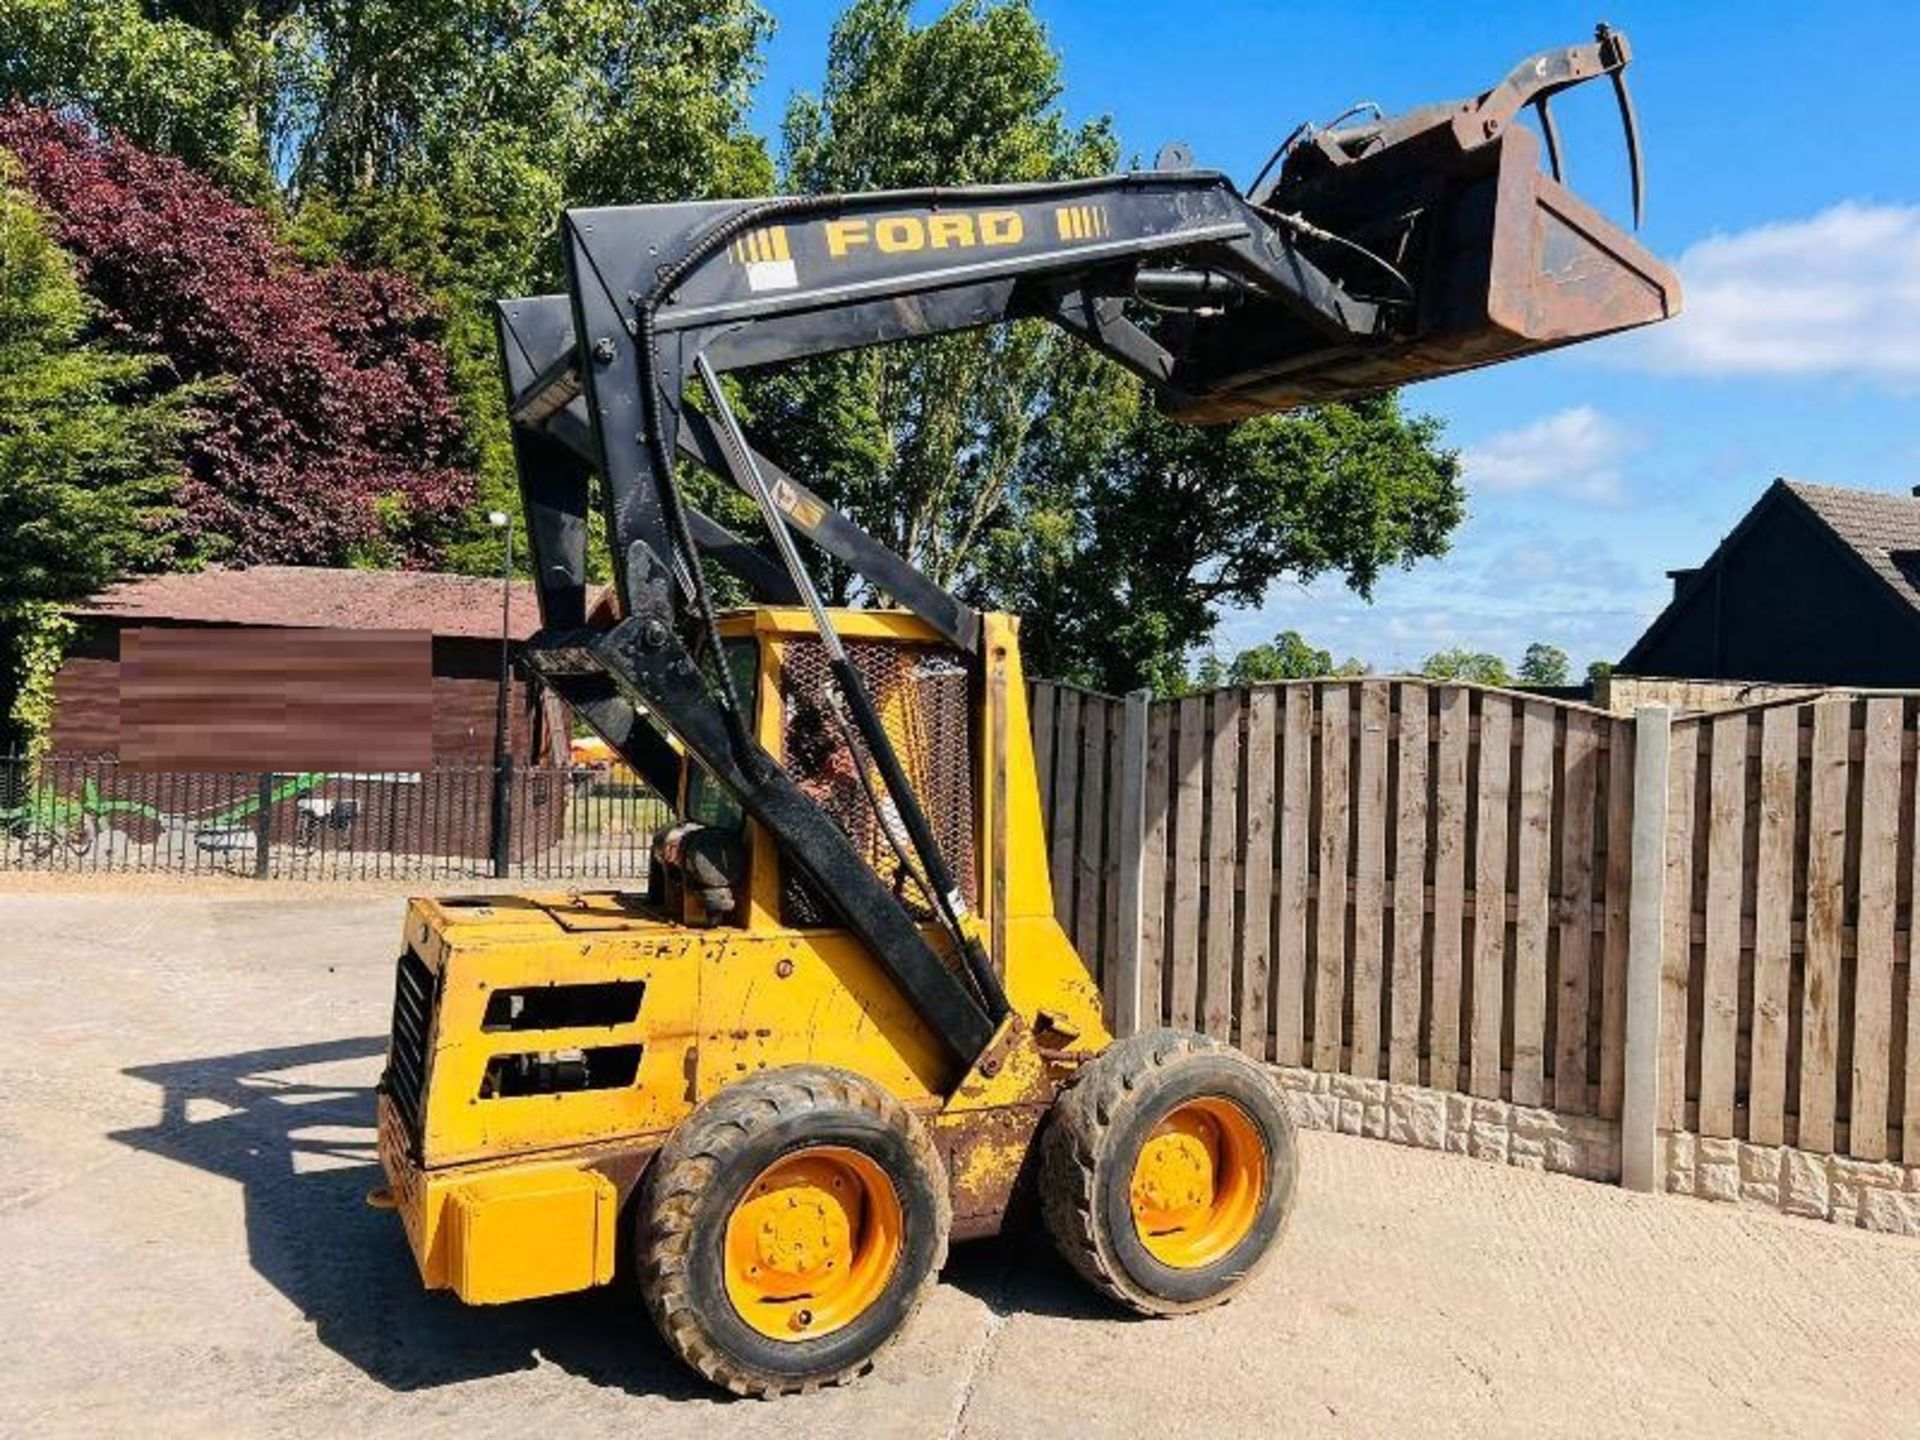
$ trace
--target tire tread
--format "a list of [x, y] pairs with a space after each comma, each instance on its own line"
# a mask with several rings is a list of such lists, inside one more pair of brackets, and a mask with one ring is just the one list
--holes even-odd
[[[765, 1072], [727, 1087], [680, 1125], [650, 1165], [643, 1189], [640, 1235], [642, 1295], [657, 1329], [681, 1358], [705, 1378], [739, 1396], [761, 1398], [810, 1393], [867, 1372], [877, 1357], [904, 1331], [933, 1288], [947, 1255], [952, 1208], [942, 1164], [923, 1124], [890, 1093], [853, 1072], [810, 1066]], [[866, 1112], [901, 1137], [927, 1175], [934, 1177], [936, 1248], [932, 1264], [906, 1301], [895, 1329], [865, 1358], [833, 1374], [794, 1381], [777, 1380], [737, 1362], [709, 1339], [690, 1292], [688, 1276], [696, 1205], [727, 1159], [750, 1142], [760, 1126], [834, 1108]]]
[[[1083, 1279], [1108, 1298], [1142, 1315], [1159, 1316], [1200, 1308], [1159, 1298], [1125, 1274], [1106, 1242], [1095, 1214], [1098, 1159], [1109, 1147], [1111, 1133], [1129, 1101], [1166, 1071], [1197, 1055], [1228, 1057], [1257, 1071], [1255, 1063], [1221, 1041], [1189, 1031], [1156, 1028], [1116, 1042], [1080, 1070], [1062, 1093], [1041, 1141], [1041, 1204], [1043, 1220], [1062, 1257]], [[1279, 1244], [1285, 1225], [1268, 1252]]]

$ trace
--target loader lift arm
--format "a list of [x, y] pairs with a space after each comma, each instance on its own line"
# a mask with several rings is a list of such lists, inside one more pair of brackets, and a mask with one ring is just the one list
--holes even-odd
[[[676, 795], [682, 758], [635, 708], [640, 704], [753, 816], [885, 966], [964, 1069], [979, 1063], [1008, 1019], [1008, 1004], [897, 761], [850, 666], [835, 665], [838, 690], [876, 765], [961, 969], [946, 966], [901, 902], [744, 726], [719, 650], [702, 556], [732, 571], [763, 601], [809, 604], [831, 655], [838, 642], [785, 532], [794, 528], [926, 621], [979, 666], [979, 617], [753, 449], [729, 412], [719, 375], [829, 352], [1034, 318], [1057, 324], [1136, 374], [1173, 418], [1224, 421], [1445, 374], [1667, 318], [1679, 308], [1678, 282], [1636, 243], [1542, 172], [1534, 135], [1508, 123], [1523, 104], [1539, 109], [1559, 171], [1548, 97], [1603, 74], [1622, 87], [1626, 38], [1603, 27], [1595, 43], [1536, 55], [1479, 98], [1361, 126], [1295, 133], [1275, 179], [1246, 196], [1219, 173], [1175, 168], [1067, 182], [572, 210], [562, 225], [569, 293], [503, 302], [497, 312], [507, 394], [544, 624], [527, 661], [663, 794]], [[688, 506], [674, 479], [677, 459], [690, 458], [730, 480], [759, 505], [776, 549], [750, 543]], [[617, 623], [596, 625], [585, 604], [588, 495], [598, 474], [615, 579]], [[685, 399], [696, 376], [709, 414]], [[1637, 201], [1639, 150], [1627, 108]]]

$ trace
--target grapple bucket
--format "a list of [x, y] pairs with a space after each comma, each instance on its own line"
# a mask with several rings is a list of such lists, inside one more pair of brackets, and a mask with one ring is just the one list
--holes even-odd
[[[1342, 343], [1274, 327], [1272, 315], [1256, 305], [1220, 317], [1202, 342], [1215, 383], [1167, 405], [1179, 419], [1229, 420], [1437, 377], [1668, 319], [1681, 309], [1678, 277], [1628, 234], [1574, 195], [1559, 179], [1558, 141], [1546, 97], [1583, 80], [1611, 74], [1622, 102], [1638, 210], [1641, 188], [1637, 134], [1620, 72], [1626, 63], [1625, 37], [1603, 30], [1599, 43], [1533, 57], [1487, 95], [1357, 127], [1314, 133], [1288, 150], [1285, 168], [1271, 187], [1250, 196], [1253, 203], [1290, 225], [1319, 263], [1354, 293], [1375, 296], [1382, 303], [1382, 333], [1366, 344]], [[1529, 103], [1539, 112], [1551, 171], [1543, 166], [1542, 139], [1512, 120]]]

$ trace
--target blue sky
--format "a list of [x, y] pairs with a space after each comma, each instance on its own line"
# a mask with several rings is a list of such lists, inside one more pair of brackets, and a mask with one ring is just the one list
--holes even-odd
[[[1863, 1], [1846, 5], [1668, 2], [1607, 5], [1604, 16], [1629, 33], [1648, 175], [1647, 244], [1682, 271], [1689, 313], [1668, 326], [1409, 390], [1407, 403], [1440, 416], [1467, 461], [1471, 516], [1447, 557], [1384, 579], [1369, 606], [1334, 583], [1278, 585], [1259, 609], [1223, 616], [1219, 647], [1226, 654], [1287, 627], [1385, 670], [1413, 668], [1432, 650], [1457, 644], [1515, 657], [1533, 639], [1559, 644], [1580, 664], [1621, 654], [1669, 593], [1665, 570], [1699, 562], [1775, 475], [1901, 491], [1920, 483], [1920, 5]], [[1149, 158], [1166, 139], [1189, 141], [1200, 164], [1246, 179], [1297, 120], [1328, 118], [1362, 97], [1395, 109], [1483, 89], [1528, 52], [1590, 37], [1592, 6], [1549, 3], [1473, 6], [1378, 0], [1366, 5], [1255, 3], [1251, 0], [1038, 0], [1066, 66], [1068, 115], [1111, 114], [1126, 150]], [[1592, 85], [1557, 104], [1574, 188], [1616, 217], [1627, 215], [1625, 169], [1610, 94]], [[772, 130], [791, 90], [817, 86], [835, 4], [770, 2], [779, 20], [757, 118]]]

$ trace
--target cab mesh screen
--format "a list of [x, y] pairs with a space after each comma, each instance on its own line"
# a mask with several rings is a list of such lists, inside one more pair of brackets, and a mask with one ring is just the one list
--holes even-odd
[[[971, 907], [976, 903], [972, 745], [968, 675], [960, 654], [944, 646], [888, 642], [851, 642], [846, 649], [918, 797], [938, 843]], [[825, 648], [816, 639], [786, 641], [782, 668], [785, 763], [801, 789], [836, 821], [858, 852], [918, 918], [931, 918], [932, 911], [918, 885], [906, 878], [862, 784], [862, 769], [875, 795], [886, 800], [881, 776], [851, 723], [838, 720]], [[787, 866], [783, 888], [783, 921], [796, 927], [834, 924], [832, 911], [797, 873]]]

